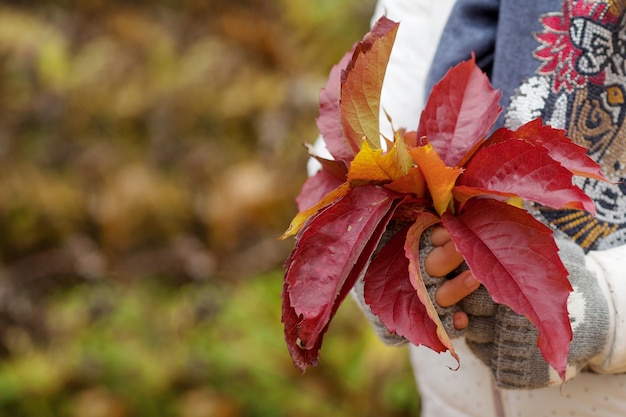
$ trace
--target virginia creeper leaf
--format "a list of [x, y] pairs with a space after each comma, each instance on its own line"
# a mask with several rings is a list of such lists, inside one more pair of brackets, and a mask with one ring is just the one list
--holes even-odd
[[461, 185], [458, 185], [453, 188], [452, 193], [457, 204], [458, 210], [462, 210], [463, 206], [470, 198], [477, 197], [487, 197], [496, 199], [501, 201], [505, 201], [515, 197], [520, 198], [515, 193], [505, 192], [499, 192], [494, 190]]
[[595, 213], [595, 204], [581, 189], [572, 184], [572, 173], [552, 158], [546, 149], [540, 146], [536, 146], [526, 141], [512, 139], [478, 150], [466, 166], [465, 170], [459, 179], [458, 184], [485, 190], [486, 194], [490, 190], [501, 193], [507, 193], [557, 209], [564, 208], [572, 208], [585, 210], [591, 213]]
[[341, 88], [341, 119], [346, 139], [353, 152], [357, 152], [363, 139], [367, 140], [372, 148], [379, 148], [380, 140], [379, 118], [380, 114], [380, 98], [383, 80], [399, 24], [382, 16], [361, 43], [357, 44], [353, 57], [345, 71], [345, 78]]
[[413, 160], [411, 156], [408, 152], [408, 147], [405, 141], [406, 135], [402, 132], [395, 132], [395, 139], [390, 149], [387, 153], [389, 157], [397, 167], [394, 171], [393, 169], [394, 175], [393, 180], [397, 179], [409, 172], [410, 168], [414, 166]]
[[319, 200], [316, 204], [309, 208], [298, 213], [291, 222], [288, 228], [280, 238], [284, 239], [299, 232], [308, 219], [317, 213], [317, 212], [345, 195], [350, 191], [350, 187], [348, 183], [341, 183], [338, 187], [331, 191]]
[[362, 270], [365, 266], [383, 232], [389, 219], [393, 213], [392, 209], [400, 196], [383, 188], [370, 185], [356, 188], [318, 213], [298, 235], [296, 245], [287, 261], [285, 279], [287, 296], [283, 298], [283, 309], [285, 320], [291, 320], [285, 323], [285, 336], [291, 352], [297, 349], [315, 349], [341, 299], [351, 287], [361, 271], [355, 270], [355, 266]]
[[298, 346], [298, 326], [300, 319], [289, 302], [288, 286], [285, 281], [281, 294], [282, 304], [282, 316], [281, 320], [284, 325], [284, 333], [288, 350], [296, 366], [302, 370], [306, 369], [307, 366], [317, 366], [318, 353], [322, 344], [323, 337], [319, 337], [314, 347], [309, 349], [303, 349]]
[[387, 183], [400, 178], [408, 173], [413, 161], [406, 148], [405, 143], [401, 140], [395, 142], [389, 152], [383, 153], [382, 149], [372, 149], [367, 141], [363, 141], [361, 149], [352, 162], [348, 174], [348, 180], [353, 187], [368, 183]]
[[426, 137], [427, 141], [433, 146], [447, 166], [455, 167], [484, 139], [496, 121], [502, 109], [499, 104], [501, 93], [492, 87], [487, 77], [479, 68], [473, 59], [461, 63], [451, 69], [439, 83], [435, 84], [428, 98], [420, 119], [417, 134], [418, 138]]
[[526, 211], [498, 201], [489, 199], [474, 199], [467, 202], [462, 213], [456, 216], [444, 212], [441, 220], [475, 277], [484, 285], [495, 302], [507, 305], [517, 313], [526, 316], [539, 330], [538, 346], [547, 362], [564, 378], [572, 332], [567, 311], [567, 300], [572, 288], [567, 278], [568, 274], [558, 255], [558, 250], [550, 229], [538, 221]]
[[[404, 252], [404, 248], [411, 223], [395, 234], [372, 261], [365, 276], [364, 298], [374, 314], [378, 316], [388, 329], [405, 338], [415, 345], [424, 345], [438, 352], [448, 351], [451, 347], [443, 343], [437, 333], [440, 322], [436, 314], [432, 315], [418, 295], [414, 283], [422, 279], [415, 276], [412, 280], [409, 276], [409, 267], [410, 263]], [[437, 217], [431, 215], [429, 220], [435, 223], [440, 222]], [[432, 304], [428, 298], [428, 303], [431, 308]], [[414, 231], [413, 235], [421, 234]], [[424, 222], [422, 228], [429, 222]]]
[[381, 221], [364, 248], [344, 282], [340, 290], [331, 307], [329, 318], [325, 326], [320, 330], [310, 348], [304, 348], [300, 336], [301, 329], [300, 326], [301, 321], [295, 311], [295, 310], [284, 297], [288, 297], [287, 288], [286, 284], [284, 285], [283, 296], [283, 322], [285, 326], [284, 330], [289, 352], [294, 360], [294, 364], [304, 372], [308, 366], [316, 366], [318, 362], [317, 358], [322, 345], [323, 338], [329, 326], [339, 307], [345, 299], [366, 266], [369, 262], [384, 232], [389, 221], [394, 213], [393, 207]]
[[425, 286], [421, 272], [419, 260], [419, 246], [421, 237], [424, 231], [440, 221], [438, 217], [429, 212], [423, 212], [417, 219], [415, 223], [411, 226], [407, 234], [405, 245], [405, 254], [409, 261], [409, 275], [411, 283], [415, 290], [418, 298], [425, 308], [428, 316], [435, 325], [435, 334], [438, 339], [445, 350], [449, 350], [453, 357], [459, 362], [459, 358], [454, 349], [450, 339], [446, 332], [434, 307]]
[[528, 141], [536, 145], [544, 146], [548, 151], [551, 157], [560, 163], [575, 175], [592, 178], [604, 181], [608, 181], [602, 172], [600, 165], [588, 156], [586, 148], [574, 143], [571, 139], [566, 136], [566, 131], [561, 129], [556, 129], [542, 123], [541, 119], [538, 118], [530, 121], [514, 131], [504, 128], [498, 129], [489, 139], [485, 146], [516, 138]]
[[413, 194], [417, 197], [421, 198], [425, 197], [426, 191], [426, 184], [424, 176], [418, 167], [411, 167], [407, 174], [385, 185], [385, 187], [399, 193]]
[[340, 109], [340, 97], [342, 74], [352, 57], [356, 43], [350, 52], [345, 54], [338, 64], [332, 67], [325, 87], [321, 89], [319, 101], [319, 115], [316, 120], [318, 128], [330, 153], [335, 159], [350, 162], [358, 150], [358, 148], [353, 147], [346, 143], [343, 130]]
[[314, 158], [319, 162], [322, 167], [322, 170], [325, 170], [334, 177], [341, 182], [344, 182], [348, 169], [348, 165], [345, 161], [341, 160], [329, 159], [317, 155], [313, 145], [305, 144], [305, 146], [310, 156]]
[[323, 168], [314, 175], [308, 178], [303, 185], [300, 193], [296, 199], [297, 207], [300, 212], [309, 209], [314, 206], [327, 194], [334, 189], [340, 186], [345, 180], [341, 180], [336, 177], [327, 169]]
[[391, 218], [412, 224], [392, 238], [370, 265], [365, 278], [365, 300], [388, 328], [414, 343], [425, 345], [438, 352], [448, 350], [459, 360], [429, 298], [420, 273], [419, 244], [423, 231], [441, 220], [476, 278], [486, 287], [495, 302], [504, 304], [530, 319], [539, 329], [538, 348], [563, 378], [572, 334], [567, 313], [567, 299], [571, 288], [550, 229], [522, 209], [522, 199], [557, 208], [576, 208], [595, 213], [594, 202], [572, 183], [573, 174], [606, 181], [598, 165], [586, 155], [585, 149], [571, 142], [564, 131], [543, 125], [539, 118], [515, 130], [499, 129], [488, 140], [484, 140], [500, 114], [499, 94], [476, 65], [474, 57], [452, 69], [431, 91], [416, 132], [395, 131], [393, 140], [384, 137], [387, 153], [380, 149], [379, 117], [381, 88], [398, 25], [383, 16], [374, 27], [331, 71], [328, 82], [321, 92], [318, 125], [334, 161], [319, 158], [323, 170], [306, 182], [297, 201], [300, 212], [282, 237], [297, 233], [295, 247], [287, 261], [282, 297], [285, 338], [294, 363], [303, 370], [315, 364], [328, 325], [360, 274], [364, 271]]
[[429, 144], [411, 149], [409, 152], [424, 176], [429, 191], [436, 211], [440, 215], [447, 210], [452, 198], [452, 190], [458, 177], [462, 171], [460, 168], [452, 168], [447, 166], [430, 143]]

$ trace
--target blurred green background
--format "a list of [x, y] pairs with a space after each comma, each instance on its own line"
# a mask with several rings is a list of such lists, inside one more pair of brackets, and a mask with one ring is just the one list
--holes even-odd
[[257, 416], [418, 416], [419, 403], [405, 350], [382, 346], [352, 302], [345, 302], [326, 337], [320, 365], [303, 375], [293, 366], [283, 340], [280, 313], [282, 266], [294, 242], [277, 240], [297, 210], [293, 201], [305, 178], [306, 152], [301, 144], [315, 140], [318, 94], [332, 65], [367, 31], [375, 3], [371, 0], [143, 0], [52, 0], [48, 1], [4, 1], [0, 6], [0, 416], [106, 417], [155, 416], [204, 417]]

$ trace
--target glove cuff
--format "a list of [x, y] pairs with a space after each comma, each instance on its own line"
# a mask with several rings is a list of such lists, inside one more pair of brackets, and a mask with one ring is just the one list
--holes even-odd
[[609, 305], [595, 274], [587, 269], [584, 254], [581, 248], [570, 241], [558, 241], [561, 259], [569, 272], [569, 278], [574, 290], [568, 300], [568, 309], [574, 337], [570, 347], [569, 364], [575, 365], [576, 369], [581, 369], [587, 366], [591, 360], [604, 352], [606, 346], [609, 342], [609, 336], [611, 324]]
[[529, 389], [541, 387], [548, 385], [549, 379], [549, 367], [537, 347], [537, 340], [538, 332], [535, 326], [526, 318], [513, 312], [508, 306], [500, 305], [496, 314], [495, 344], [497, 353], [490, 364], [498, 386], [502, 388], [520, 388]]

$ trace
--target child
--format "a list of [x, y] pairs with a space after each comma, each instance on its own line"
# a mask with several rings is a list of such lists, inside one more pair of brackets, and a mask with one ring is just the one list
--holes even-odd
[[[584, 179], [578, 185], [595, 200], [598, 211], [596, 218], [581, 212], [534, 207], [533, 214], [553, 228], [574, 289], [567, 304], [574, 333], [565, 385], [545, 362], [536, 348], [536, 330], [526, 319], [494, 303], [468, 272], [462, 272], [447, 280], [441, 279], [463, 263], [444, 230], [436, 227], [424, 237], [421, 253], [431, 294], [449, 333], [456, 337], [454, 346], [461, 359], [461, 368], [455, 372], [456, 361], [422, 347], [410, 346], [411, 357], [423, 404], [422, 417], [575, 416], [626, 416], [626, 272], [626, 245], [626, 196], [624, 192], [626, 137], [626, 22], [626, 1], [574, 0], [457, 0], [442, 33], [426, 84], [426, 92], [454, 65], [476, 54], [478, 65], [489, 74], [492, 84], [503, 92], [504, 113], [497, 127], [515, 128], [539, 116], [546, 124], [565, 129], [574, 141], [588, 148], [612, 183]], [[383, 90], [382, 107], [390, 114], [396, 127], [416, 127], [422, 102], [408, 86], [418, 82], [438, 34], [437, 24], [451, 3], [432, 2], [379, 0], [376, 18], [382, 13], [401, 23]], [[402, 338], [389, 333], [363, 302], [357, 284], [354, 294], [386, 344], [402, 344]]]

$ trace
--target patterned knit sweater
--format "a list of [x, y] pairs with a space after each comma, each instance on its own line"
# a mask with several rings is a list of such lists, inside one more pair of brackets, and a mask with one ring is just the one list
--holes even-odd
[[[373, 22], [382, 14], [401, 23], [385, 78], [381, 100], [383, 109], [392, 116], [395, 126], [411, 128], [416, 124], [423, 105], [422, 98], [450, 67], [476, 53], [479, 65], [490, 74], [492, 83], [503, 92], [503, 105], [506, 110], [498, 125], [513, 128], [537, 117], [556, 127], [565, 128], [574, 140], [590, 149], [590, 154], [604, 165], [606, 174], [616, 183], [625, 177], [622, 157], [626, 143], [622, 126], [625, 106], [624, 47], [624, 1], [510, 0], [378, 0]], [[551, 212], [537, 207], [538, 214], [560, 232], [569, 235], [587, 250], [587, 268], [595, 272], [610, 305], [614, 331], [599, 362], [591, 364], [592, 372], [584, 372], [563, 386], [532, 390], [499, 390], [492, 387], [490, 371], [470, 353], [463, 339], [455, 339], [455, 349], [462, 359], [461, 367], [456, 371], [456, 362], [446, 355], [438, 355], [426, 348], [410, 346], [411, 357], [422, 404], [421, 415], [425, 417], [534, 417], [562, 415], [617, 417], [626, 415], [626, 267], [626, 245], [621, 245], [625, 232], [626, 201], [621, 187], [588, 182], [579, 184], [596, 200], [599, 213], [595, 220], [578, 212]], [[443, 29], [442, 39], [427, 83], [419, 83], [425, 77]], [[443, 25], [454, 2], [450, 22], [444, 29]], [[389, 129], [382, 115], [381, 130]]]
[[429, 86], [440, 79], [450, 67], [469, 57], [474, 50], [480, 67], [488, 73], [494, 86], [502, 91], [505, 110], [499, 124], [513, 129], [537, 117], [554, 127], [566, 129], [573, 141], [588, 148], [590, 155], [602, 165], [604, 173], [614, 184], [588, 179], [576, 179], [580, 187], [595, 200], [599, 214], [594, 217], [584, 212], [536, 207], [536, 214], [554, 228], [568, 235], [586, 250], [611, 248], [626, 243], [626, 128], [624, 123], [626, 111], [626, 1], [568, 0], [464, 0], [459, 2], [445, 29], [428, 78]]

